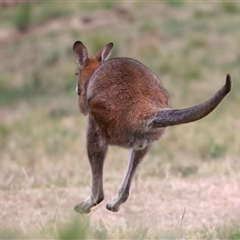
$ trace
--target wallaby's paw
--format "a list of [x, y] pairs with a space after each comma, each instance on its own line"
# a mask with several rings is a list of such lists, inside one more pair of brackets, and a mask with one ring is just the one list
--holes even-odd
[[107, 209], [113, 212], [118, 212], [120, 208], [120, 204], [116, 203], [115, 201], [111, 199], [111, 201], [110, 199], [106, 206]]
[[84, 214], [90, 213], [91, 209], [91, 206], [88, 206], [90, 205], [84, 202], [83, 202], [79, 204], [74, 207], [74, 209], [77, 213]]

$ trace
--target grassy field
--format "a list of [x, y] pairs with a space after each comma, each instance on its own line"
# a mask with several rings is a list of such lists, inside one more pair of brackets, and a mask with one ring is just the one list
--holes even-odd
[[[197, 2], [179, 1], [152, 2], [146, 3], [138, 1], [129, 2], [111, 1], [87, 2], [75, 1], [66, 3], [58, 1], [18, 4], [12, 7], [0, 8], [0, 239], [39, 238], [66, 239], [240, 239], [240, 113], [239, 109], [240, 97], [238, 93], [240, 89], [239, 73], [240, 59], [240, 3], [232, 2], [201, 1]], [[132, 57], [142, 62], [157, 74], [171, 95], [171, 108], [184, 108], [201, 102], [209, 97], [223, 85], [227, 72], [233, 76], [233, 90], [221, 105], [210, 115], [199, 122], [168, 128], [162, 140], [155, 143], [139, 170], [133, 184], [131, 196], [118, 213], [109, 212], [105, 207], [107, 200], [115, 195], [123, 177], [130, 151], [114, 147], [110, 148], [106, 161], [104, 182], [106, 199], [88, 215], [79, 215], [74, 212], [73, 207], [87, 197], [90, 191], [90, 177], [88, 161], [85, 148], [86, 118], [79, 113], [75, 88], [77, 66], [72, 51], [72, 45], [76, 40], [80, 40], [88, 47], [91, 56], [109, 42], [115, 43], [112, 57]]]

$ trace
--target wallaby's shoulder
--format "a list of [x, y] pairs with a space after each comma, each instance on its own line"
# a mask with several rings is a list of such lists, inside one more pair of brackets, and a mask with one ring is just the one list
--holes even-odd
[[124, 57], [119, 57], [113, 58], [107, 60], [98, 67], [93, 74], [90, 81], [95, 84], [109, 83], [114, 84], [121, 84], [123, 88], [126, 83], [129, 87], [134, 84], [143, 84], [143, 85], [147, 84], [149, 87], [157, 85], [158, 87], [162, 87], [162, 84], [154, 72], [153, 72], [146, 66], [137, 60], [132, 58]]
[[111, 70], [120, 71], [134, 71], [142, 73], [150, 73], [155, 75], [150, 69], [139, 61], [135, 59], [127, 57], [114, 57], [116, 58], [111, 58], [102, 63], [97, 70], [97, 72], [101, 71], [110, 70], [110, 68], [115, 68]]

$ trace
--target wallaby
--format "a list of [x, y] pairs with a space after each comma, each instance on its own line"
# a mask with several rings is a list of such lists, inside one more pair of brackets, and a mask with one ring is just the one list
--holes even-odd
[[169, 98], [168, 93], [156, 75], [149, 69], [139, 62], [133, 59], [120, 57], [107, 60], [113, 48], [113, 43], [108, 44], [93, 57], [88, 57], [88, 51], [82, 42], [76, 41], [73, 46], [73, 50], [78, 64], [76, 91], [79, 96], [78, 102], [80, 110], [84, 115], [88, 115], [87, 144], [87, 151], [91, 169], [91, 195], [81, 203], [74, 207], [76, 212], [83, 213], [89, 213], [92, 207], [97, 205], [104, 199], [103, 182], [103, 169], [104, 161], [107, 151], [109, 145], [116, 145], [122, 147], [131, 149], [131, 154], [126, 173], [121, 185], [116, 196], [107, 203], [106, 208], [111, 211], [118, 212], [120, 205], [128, 199], [132, 180], [138, 166], [151, 147], [152, 143], [160, 138], [163, 134], [166, 127], [196, 121], [206, 116], [215, 109], [224, 98], [231, 91], [231, 76], [227, 73], [225, 85], [212, 96], [211, 98], [200, 104], [186, 109], [172, 110], [169, 106]]

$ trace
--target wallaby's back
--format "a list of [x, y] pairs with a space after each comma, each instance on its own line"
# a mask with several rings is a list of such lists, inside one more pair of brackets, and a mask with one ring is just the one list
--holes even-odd
[[144, 131], [148, 124], [148, 120], [152, 118], [161, 109], [168, 108], [168, 94], [154, 73], [138, 61], [128, 58], [115, 58], [108, 60], [98, 67], [91, 77], [87, 87], [87, 97], [89, 112], [95, 119], [98, 124], [100, 124], [100, 128], [104, 129], [109, 138], [123, 137], [124, 133], [128, 132], [130, 134], [137, 131]]

